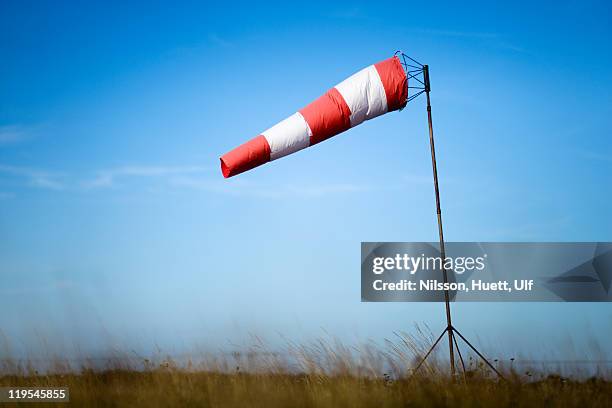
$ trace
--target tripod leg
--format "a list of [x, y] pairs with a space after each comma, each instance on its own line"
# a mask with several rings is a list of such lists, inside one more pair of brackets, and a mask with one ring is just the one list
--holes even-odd
[[478, 356], [501, 378], [505, 380], [505, 378], [488, 360], [470, 343], [458, 330], [453, 327], [452, 330], [461, 337], [461, 338]]
[[440, 341], [444, 335], [444, 334], [450, 329], [446, 328], [444, 330], [438, 338], [430, 348], [429, 350], [419, 363], [415, 368], [413, 371], [413, 375], [416, 373], [428, 357], [436, 346]]
[[453, 329], [452, 334], [452, 336], [454, 343], [456, 350], [457, 348], [457, 353], [459, 357], [460, 361], [462, 367], [464, 380], [465, 380], [466, 369], [465, 366], [463, 358], [457, 342], [455, 334]]

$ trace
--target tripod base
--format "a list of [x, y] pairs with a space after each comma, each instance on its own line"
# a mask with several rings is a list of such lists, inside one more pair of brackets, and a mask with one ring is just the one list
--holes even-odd
[[464, 378], [466, 371], [465, 364], [460, 350], [458, 344], [455, 334], [459, 336], [478, 356], [487, 366], [501, 378], [505, 380], [505, 377], [471, 344], [453, 325], [448, 325], [433, 344], [428, 351], [415, 368], [412, 373], [413, 377], [433, 351], [445, 334], [449, 333], [450, 337], [452, 338], [455, 347], [457, 351], [463, 372]]

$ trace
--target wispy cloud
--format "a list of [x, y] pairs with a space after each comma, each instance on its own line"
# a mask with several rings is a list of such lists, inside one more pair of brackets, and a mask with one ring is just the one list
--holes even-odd
[[579, 154], [581, 154], [583, 158], [590, 160], [609, 162], [612, 162], [612, 153], [607, 154], [605, 153], [596, 152], [588, 151], [579, 151]]
[[65, 185], [63, 181], [64, 175], [60, 173], [58, 173], [26, 167], [22, 167], [9, 165], [0, 165], [0, 173], [25, 179], [30, 186], [46, 189], [59, 190], [64, 189]]
[[215, 33], [211, 33], [208, 35], [208, 39], [212, 44], [225, 48], [233, 46], [233, 43], [219, 36], [219, 35]]
[[[230, 181], [221, 178], [216, 168], [196, 165], [180, 166], [146, 165], [129, 165], [95, 171], [91, 177], [77, 177], [73, 175], [23, 167], [4, 165], [0, 165], [0, 173], [24, 179], [28, 186], [44, 189], [69, 191], [73, 192], [110, 189], [128, 186], [131, 190], [159, 187], [164, 189], [205, 191], [209, 193], [270, 199], [296, 198], [318, 198], [332, 195], [360, 193], [384, 189], [393, 189], [393, 186], [370, 185], [363, 183], [340, 182], [301, 184], [267, 185], [254, 183], [246, 179], [234, 179]], [[425, 182], [418, 176], [416, 180], [406, 179], [410, 182]]]
[[6, 126], [0, 126], [0, 146], [5, 145], [19, 143], [28, 139], [31, 137], [31, 130], [26, 127], [18, 125], [10, 125]]
[[0, 176], [11, 177], [24, 180], [26, 186], [43, 189], [73, 191], [110, 188], [120, 186], [132, 179], [146, 179], [151, 182], [162, 183], [167, 183], [171, 177], [184, 176], [194, 176], [198, 174], [203, 174], [212, 168], [200, 166], [169, 166], [147, 165], [130, 165], [121, 167], [105, 169], [94, 172], [91, 177], [76, 176], [72, 174], [12, 165], [0, 164]]
[[173, 185], [181, 187], [186, 187], [209, 192], [214, 193], [273, 199], [279, 199], [295, 197], [302, 198], [314, 198], [336, 194], [357, 193], [365, 192], [373, 190], [372, 187], [364, 184], [342, 183], [315, 184], [307, 185], [295, 185], [267, 186], [253, 183], [243, 180], [235, 180], [230, 183], [224, 180], [199, 179], [191, 177], [176, 177], [171, 180]]
[[56, 280], [44, 284], [28, 286], [14, 287], [4, 287], [0, 290], [0, 294], [4, 296], [14, 296], [33, 295], [51, 292], [60, 292], [78, 288], [78, 286], [75, 282], [68, 280]]
[[198, 173], [202, 173], [210, 170], [210, 168], [201, 166], [153, 166], [133, 165], [98, 171], [95, 177], [82, 183], [83, 187], [88, 188], [98, 188], [111, 187], [115, 186], [120, 179], [125, 178], [149, 178], [166, 179], [171, 176], [184, 175]]

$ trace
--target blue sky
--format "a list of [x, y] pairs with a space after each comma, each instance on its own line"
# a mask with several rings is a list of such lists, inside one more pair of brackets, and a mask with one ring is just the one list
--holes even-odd
[[[276, 342], [282, 335], [299, 341], [328, 333], [347, 341], [383, 338], [425, 322], [436, 332], [444, 326], [442, 304], [360, 304], [360, 241], [435, 241], [437, 236], [424, 100], [416, 99], [405, 110], [369, 122], [325, 143], [227, 181], [222, 178], [217, 157], [297, 110], [348, 75], [401, 49], [431, 67], [433, 117], [437, 142], [446, 238], [451, 241], [611, 241], [612, 221], [610, 205], [612, 178], [612, 58], [610, 47], [612, 10], [606, 2], [533, 2], [528, 6], [484, 3], [388, 5], [374, 3], [238, 4], [227, 6], [187, 3], [97, 4], [0, 2], [0, 151], [0, 328], [15, 348], [36, 352], [44, 337], [51, 348], [93, 350], [111, 345], [148, 351], [156, 344], [171, 352], [196, 344], [218, 348], [256, 333]], [[454, 304], [456, 325], [485, 348], [505, 355], [562, 351], [567, 358], [576, 347], [611, 352], [612, 310], [609, 304]]]

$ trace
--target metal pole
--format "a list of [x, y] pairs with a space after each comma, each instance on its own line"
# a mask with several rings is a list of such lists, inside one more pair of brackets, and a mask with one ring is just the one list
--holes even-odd
[[458, 354], [462, 369], [463, 376], [464, 382], [466, 378], [466, 370], [464, 361], [457, 341], [453, 330], [453, 341]]
[[453, 327], [452, 330], [459, 335], [462, 340], [484, 361], [498, 376], [504, 380], [505, 380], [505, 377], [487, 360], [470, 342], [457, 330]]
[[[434, 183], [439, 237], [443, 276], [444, 283], [448, 282], [447, 272], [445, 266], [445, 247], [443, 233], [441, 210], [440, 201], [435, 150], [430, 99], [430, 86], [428, 65], [424, 65], [423, 68], [424, 83], [427, 100], [427, 108], [430, 146]], [[449, 291], [445, 289], [444, 293], [446, 313], [448, 338], [449, 346], [451, 375], [454, 379], [455, 374], [455, 366], [452, 327]]]
[[444, 335], [448, 330], [449, 329], [445, 329], [440, 335], [430, 348], [423, 358], [421, 360], [418, 365], [414, 368], [413, 372], [413, 376], [416, 373], [423, 364], [434, 349], [443, 337]]

